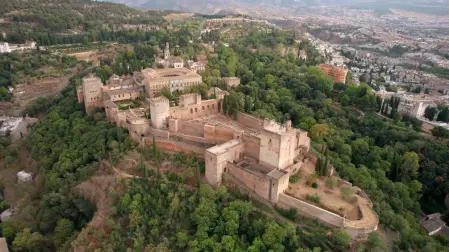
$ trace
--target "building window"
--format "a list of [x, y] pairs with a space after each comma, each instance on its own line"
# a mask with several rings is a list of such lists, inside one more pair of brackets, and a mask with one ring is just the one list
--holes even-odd
[[190, 109], [190, 112], [193, 113], [193, 109]]
[[195, 108], [195, 112], [197, 112], [197, 108]]
[[202, 110], [205, 110], [205, 108], [206, 107], [202, 106]]
[[213, 110], [215, 106], [213, 105], [215, 104], [212, 104], [212, 108]]
[[207, 107], [208, 111], [210, 108], [210, 106], [208, 104]]

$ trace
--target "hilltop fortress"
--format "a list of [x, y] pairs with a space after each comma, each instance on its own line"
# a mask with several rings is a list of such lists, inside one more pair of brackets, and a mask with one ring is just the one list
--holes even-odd
[[[140, 143], [148, 145], [152, 143], [153, 137], [160, 148], [175, 151], [196, 152], [205, 159], [205, 177], [208, 183], [216, 188], [222, 184], [225, 176], [231, 177], [241, 185], [262, 199], [285, 208], [295, 207], [302, 213], [321, 220], [332, 225], [346, 228], [353, 237], [358, 237], [377, 229], [378, 219], [371, 206], [360, 206], [360, 211], [365, 212], [362, 216], [369, 216], [374, 219], [368, 222], [366, 218], [352, 222], [341, 216], [288, 195], [289, 187], [289, 177], [301, 171], [305, 171], [306, 167], [312, 167], [312, 174], [317, 159], [310, 153], [311, 141], [306, 131], [292, 127], [291, 121], [282, 124], [266, 119], [260, 119], [248, 114], [238, 112], [236, 118], [230, 118], [222, 113], [222, 101], [227, 92], [217, 88], [210, 88], [207, 96], [216, 98], [203, 100], [200, 94], [190, 93], [180, 95], [176, 106], [171, 106], [170, 100], [163, 96], [156, 97], [158, 91], [167, 86], [171, 92], [180, 92], [200, 83], [202, 77], [184, 68], [170, 69], [146, 69], [131, 76], [121, 77], [113, 76], [103, 85], [100, 79], [92, 75], [86, 76], [77, 91], [79, 103], [84, 102], [88, 113], [92, 112], [95, 108], [104, 108], [108, 120], [128, 129], [130, 136]], [[364, 192], [361, 197], [367, 198]]]

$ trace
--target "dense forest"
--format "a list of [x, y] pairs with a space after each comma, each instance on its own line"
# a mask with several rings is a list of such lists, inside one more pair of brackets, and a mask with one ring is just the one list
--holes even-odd
[[152, 10], [144, 11], [133, 9], [122, 4], [116, 4], [108, 2], [84, 0], [33, 0], [29, 1], [19, 0], [5, 1], [1, 0], [0, 16], [7, 22], [2, 22], [0, 26], [7, 34], [6, 41], [16, 43], [22, 43], [26, 40], [33, 40], [37, 41], [42, 45], [89, 42], [109, 40], [120, 41], [121, 35], [118, 31], [123, 30], [128, 30], [127, 26], [135, 30], [139, 27], [134, 25], [141, 25], [148, 28], [153, 25], [160, 27], [166, 26], [166, 22], [163, 17], [166, 13], [170, 13], [170, 11], [156, 11]]
[[65, 32], [66, 30], [77, 29], [87, 30], [100, 27], [104, 24], [160, 24], [164, 23], [162, 16], [166, 11], [142, 11], [134, 9], [122, 4], [116, 4], [107, 2], [84, 0], [13, 0], [9, 1], [1, 1], [2, 9], [1, 7], [0, 15], [11, 20], [13, 24], [23, 25], [23, 29], [31, 24], [36, 24], [38, 29], [43, 29], [58, 32]]
[[205, 184], [196, 189], [180, 183], [176, 176], [169, 176], [158, 179], [154, 173], [147, 179], [135, 179], [129, 182], [126, 191], [115, 204], [112, 210], [113, 214], [107, 221], [107, 227], [111, 230], [109, 236], [103, 235], [104, 239], [100, 239], [101, 244], [91, 243], [90, 248], [100, 247], [107, 251], [124, 251], [131, 247], [136, 250], [157, 251], [292, 251], [312, 251], [330, 250], [345, 251], [349, 246], [350, 238], [346, 232], [336, 229], [331, 236], [327, 236], [329, 229], [315, 222], [304, 221], [302, 226], [295, 226], [291, 223], [279, 222], [269, 219], [261, 212], [252, 208], [251, 203], [245, 200], [238, 200], [223, 187], [216, 190]]
[[110, 151], [119, 154], [134, 147], [134, 143], [129, 139], [127, 132], [108, 123], [101, 112], [96, 113], [92, 119], [85, 114], [83, 105], [76, 102], [75, 85], [81, 81], [80, 77], [76, 76], [71, 79], [72, 85], [68, 86], [59, 96], [48, 100], [47, 104], [43, 103], [42, 99], [31, 105], [29, 111], [35, 114], [48, 110], [45, 118], [36, 124], [28, 138], [28, 147], [34, 159], [39, 161], [39, 180], [42, 185], [40, 194], [37, 194], [37, 204], [21, 206], [23, 212], [7, 222], [1, 223], [0, 230], [0, 236], [5, 237], [12, 246], [12, 251], [67, 251], [70, 246], [70, 237], [75, 230], [79, 230], [90, 221], [96, 209], [91, 203], [72, 193], [71, 188], [78, 182], [89, 178], [97, 169], [99, 160], [106, 157]]
[[[230, 95], [232, 110], [244, 110], [259, 116], [273, 118], [282, 122], [290, 118], [295, 126], [311, 131], [312, 139], [316, 148], [325, 143], [329, 146], [331, 162], [336, 168], [340, 176], [366, 190], [375, 204], [375, 210], [379, 214], [381, 223], [401, 234], [400, 242], [394, 245], [398, 249], [404, 250], [420, 248], [420, 251], [441, 251], [446, 242], [442, 243], [420, 232], [418, 221], [421, 207], [427, 211], [432, 212], [436, 209], [440, 210], [445, 196], [448, 191], [447, 172], [449, 159], [449, 149], [446, 143], [432, 140], [424, 137], [407, 128], [399, 127], [389, 120], [382, 118], [373, 112], [381, 110], [378, 100], [367, 85], [351, 86], [341, 89], [339, 85], [333, 86], [331, 80], [323, 74], [319, 68], [299, 66], [295, 60], [276, 56], [270, 53], [253, 53], [244, 46], [251, 42], [244, 39], [233, 44], [228, 48], [222, 46], [217, 48], [216, 52], [218, 56], [215, 60], [210, 60], [207, 76], [217, 74], [224, 76], [239, 76], [244, 84], [240, 86]], [[313, 133], [315, 124], [325, 124], [324, 131], [317, 134]], [[357, 112], [342, 105], [359, 107], [364, 113]]]

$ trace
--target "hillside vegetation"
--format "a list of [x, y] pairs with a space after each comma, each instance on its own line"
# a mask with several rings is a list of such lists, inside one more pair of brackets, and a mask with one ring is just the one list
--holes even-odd
[[130, 8], [125, 5], [106, 2], [96, 2], [88, 0], [32, 0], [28, 1], [20, 0], [13, 0], [11, 1], [1, 0], [0, 17], [7, 21], [1, 24], [0, 29], [6, 31], [9, 40], [15, 37], [19, 40], [19, 36], [22, 35], [21, 39], [30, 39], [29, 34], [38, 31], [51, 31], [51, 33], [77, 33], [94, 30], [98, 30], [108, 25], [125, 24], [161, 24], [165, 22], [162, 16], [165, 12], [151, 11], [143, 11]]

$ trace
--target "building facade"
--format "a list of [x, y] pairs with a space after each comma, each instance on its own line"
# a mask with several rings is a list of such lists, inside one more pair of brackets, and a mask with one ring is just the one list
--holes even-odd
[[320, 64], [319, 66], [327, 76], [331, 76], [333, 78], [333, 82], [336, 83], [344, 83], [346, 82], [346, 78], [348, 71], [348, 69], [340, 67], [332, 66], [325, 64]]
[[144, 89], [143, 80], [143, 75], [136, 71], [133, 76], [128, 76], [120, 77], [116, 75], [111, 76], [109, 80], [106, 81], [106, 85], [103, 84], [100, 78], [92, 74], [84, 77], [81, 84], [77, 89], [77, 94], [78, 102], [84, 102], [86, 111], [87, 113], [91, 113], [95, 108], [103, 108], [108, 101], [113, 101], [111, 102], [126, 100], [135, 100], [143, 96]]
[[186, 68], [170, 69], [155, 69], [150, 68], [142, 70], [142, 72], [144, 79], [145, 90], [149, 97], [154, 97], [156, 93], [161, 91], [164, 89], [168, 89], [172, 93], [178, 91], [184, 91], [184, 90], [198, 85], [202, 83], [202, 79], [201, 76], [191, 71]]

